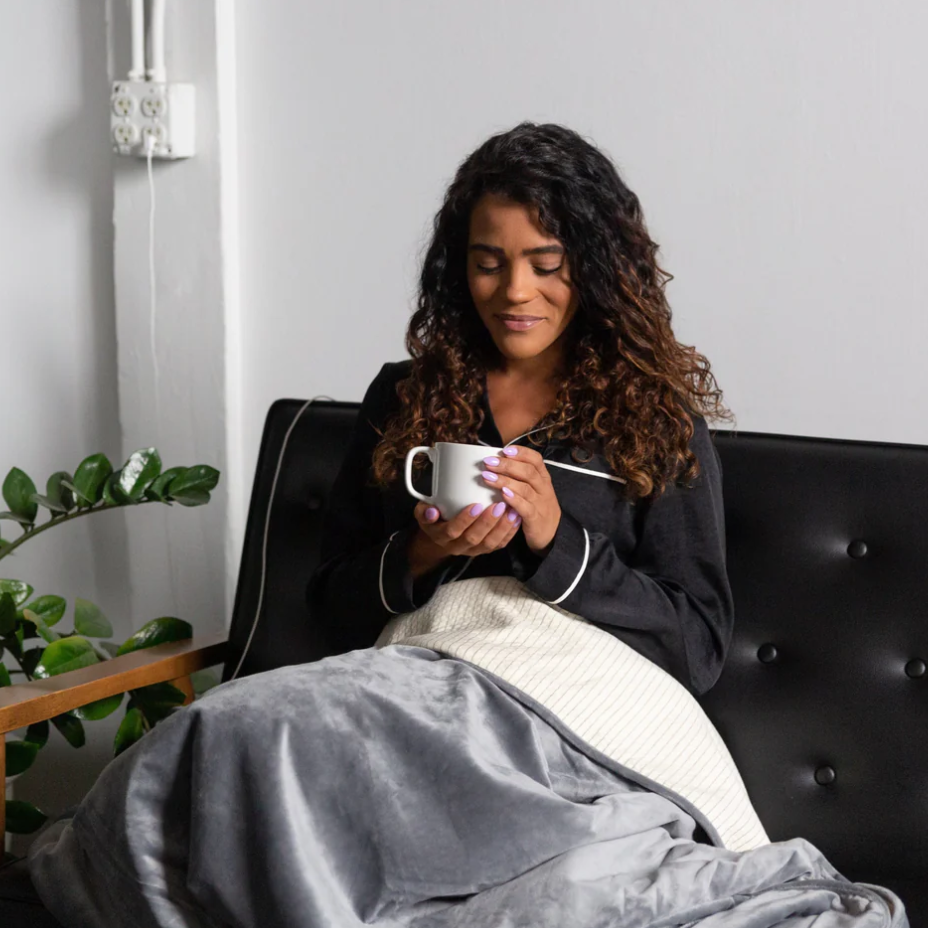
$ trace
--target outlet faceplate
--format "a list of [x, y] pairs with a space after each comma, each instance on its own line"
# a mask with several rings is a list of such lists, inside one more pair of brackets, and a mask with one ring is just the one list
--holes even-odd
[[146, 142], [149, 137], [153, 140], [152, 157], [162, 159], [180, 159], [195, 155], [195, 94], [193, 84], [144, 81], [118, 81], [113, 84], [111, 100], [111, 140], [115, 151], [120, 154], [146, 157]]

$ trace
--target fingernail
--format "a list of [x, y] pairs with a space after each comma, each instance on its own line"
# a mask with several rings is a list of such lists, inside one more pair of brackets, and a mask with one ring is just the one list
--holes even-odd
[[495, 457], [488, 457], [484, 459], [484, 463], [491, 466], [497, 466], [501, 463], [499, 458]]
[[518, 513], [514, 510], [510, 510], [507, 517], [510, 522], [515, 522], [518, 517]]
[[488, 471], [484, 471], [482, 474], [483, 478], [489, 481], [494, 482], [498, 480], [498, 475]]
[[507, 487], [503, 487], [502, 490], [503, 495], [510, 498], [514, 497], [513, 491]]
[[438, 509], [433, 507], [428, 507], [425, 513], [426, 521], [432, 521], [438, 518], [440, 514]]
[[502, 449], [502, 453], [510, 457], [516, 456], [518, 450], [514, 447], [510, 446]]
[[470, 511], [471, 516], [477, 517], [483, 512], [485, 507], [481, 504], [474, 504]]
[[521, 525], [522, 521], [522, 517], [520, 515], [515, 523], [515, 527], [519, 527]]
[[506, 503], [500, 502], [493, 506], [492, 513], [494, 517], [498, 517], [502, 515], [506, 508]]

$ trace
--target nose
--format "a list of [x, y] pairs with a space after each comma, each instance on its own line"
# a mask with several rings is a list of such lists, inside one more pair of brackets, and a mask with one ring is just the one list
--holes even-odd
[[532, 278], [532, 268], [529, 261], [513, 261], [509, 267], [505, 290], [507, 300], [512, 304], [517, 304], [529, 302], [534, 298], [535, 294], [534, 284]]

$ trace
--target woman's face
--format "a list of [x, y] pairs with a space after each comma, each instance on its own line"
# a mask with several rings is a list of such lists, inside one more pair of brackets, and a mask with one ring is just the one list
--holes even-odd
[[576, 293], [571, 283], [566, 253], [561, 243], [542, 229], [534, 209], [488, 193], [478, 201], [471, 214], [467, 262], [468, 283], [476, 310], [504, 358], [511, 360], [527, 360], [547, 353], [561, 354], [561, 338], [576, 311]]

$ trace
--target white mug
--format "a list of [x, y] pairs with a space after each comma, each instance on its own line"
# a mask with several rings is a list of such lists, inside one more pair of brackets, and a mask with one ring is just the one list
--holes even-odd
[[[434, 447], [416, 446], [408, 452], [405, 462], [405, 481], [408, 492], [414, 497], [435, 506], [444, 520], [450, 520], [467, 506], [478, 503], [484, 507], [504, 501], [500, 492], [486, 483], [480, 475], [486, 468], [484, 458], [501, 453], [488, 446], [446, 442], [437, 442]], [[417, 491], [412, 484], [413, 459], [420, 453], [426, 454], [432, 463], [432, 495], [425, 495]]]

